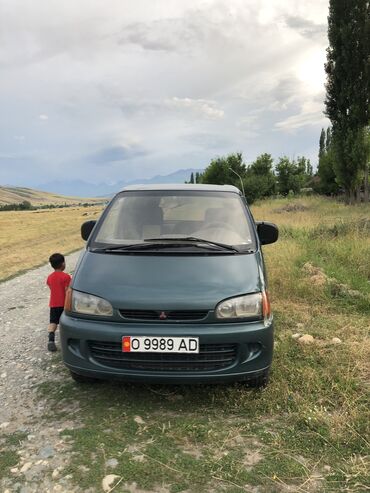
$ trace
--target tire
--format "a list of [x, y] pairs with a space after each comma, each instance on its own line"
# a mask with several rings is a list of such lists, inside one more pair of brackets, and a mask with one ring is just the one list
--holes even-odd
[[76, 383], [81, 384], [95, 383], [99, 381], [98, 380], [94, 378], [81, 375], [74, 372], [70, 370], [70, 373], [72, 378]]
[[262, 389], [264, 388], [268, 385], [269, 381], [269, 368], [268, 368], [261, 373], [254, 377], [252, 377], [245, 382], [246, 386], [250, 388]]

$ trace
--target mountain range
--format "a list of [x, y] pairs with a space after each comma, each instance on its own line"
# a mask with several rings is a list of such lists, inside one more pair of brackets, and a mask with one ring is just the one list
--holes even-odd
[[189, 168], [187, 169], [181, 169], [167, 175], [157, 175], [151, 178], [125, 181], [124, 180], [111, 184], [103, 183], [95, 184], [82, 180], [57, 180], [51, 181], [35, 186], [38, 190], [56, 193], [62, 195], [82, 197], [98, 197], [109, 196], [114, 194], [126, 186], [138, 184], [173, 183], [184, 183], [185, 181], [189, 181], [191, 173], [203, 172], [202, 169]]

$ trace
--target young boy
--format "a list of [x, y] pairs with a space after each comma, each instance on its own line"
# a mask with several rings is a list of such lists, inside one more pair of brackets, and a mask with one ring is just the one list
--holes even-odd
[[63, 272], [65, 269], [65, 259], [63, 255], [59, 253], [55, 253], [50, 256], [49, 261], [55, 272], [49, 275], [46, 282], [50, 289], [50, 300], [49, 304], [50, 310], [50, 323], [48, 327], [48, 350], [53, 352], [57, 350], [55, 343], [55, 332], [59, 323], [60, 317], [63, 311], [66, 292], [71, 280], [71, 276]]

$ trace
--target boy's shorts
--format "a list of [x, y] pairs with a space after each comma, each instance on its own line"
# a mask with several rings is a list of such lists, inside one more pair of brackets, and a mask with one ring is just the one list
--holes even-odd
[[50, 323], [53, 324], [57, 324], [58, 326], [60, 318], [64, 310], [64, 307], [50, 307]]

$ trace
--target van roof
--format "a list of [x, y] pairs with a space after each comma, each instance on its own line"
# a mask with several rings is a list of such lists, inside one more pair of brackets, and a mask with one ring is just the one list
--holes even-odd
[[136, 191], [147, 190], [158, 191], [165, 190], [169, 191], [184, 190], [210, 191], [218, 191], [231, 192], [241, 194], [239, 189], [233, 186], [229, 185], [219, 185], [197, 184], [149, 184], [143, 185], [137, 184], [139, 185], [131, 185], [126, 187], [121, 190], [124, 191]]

